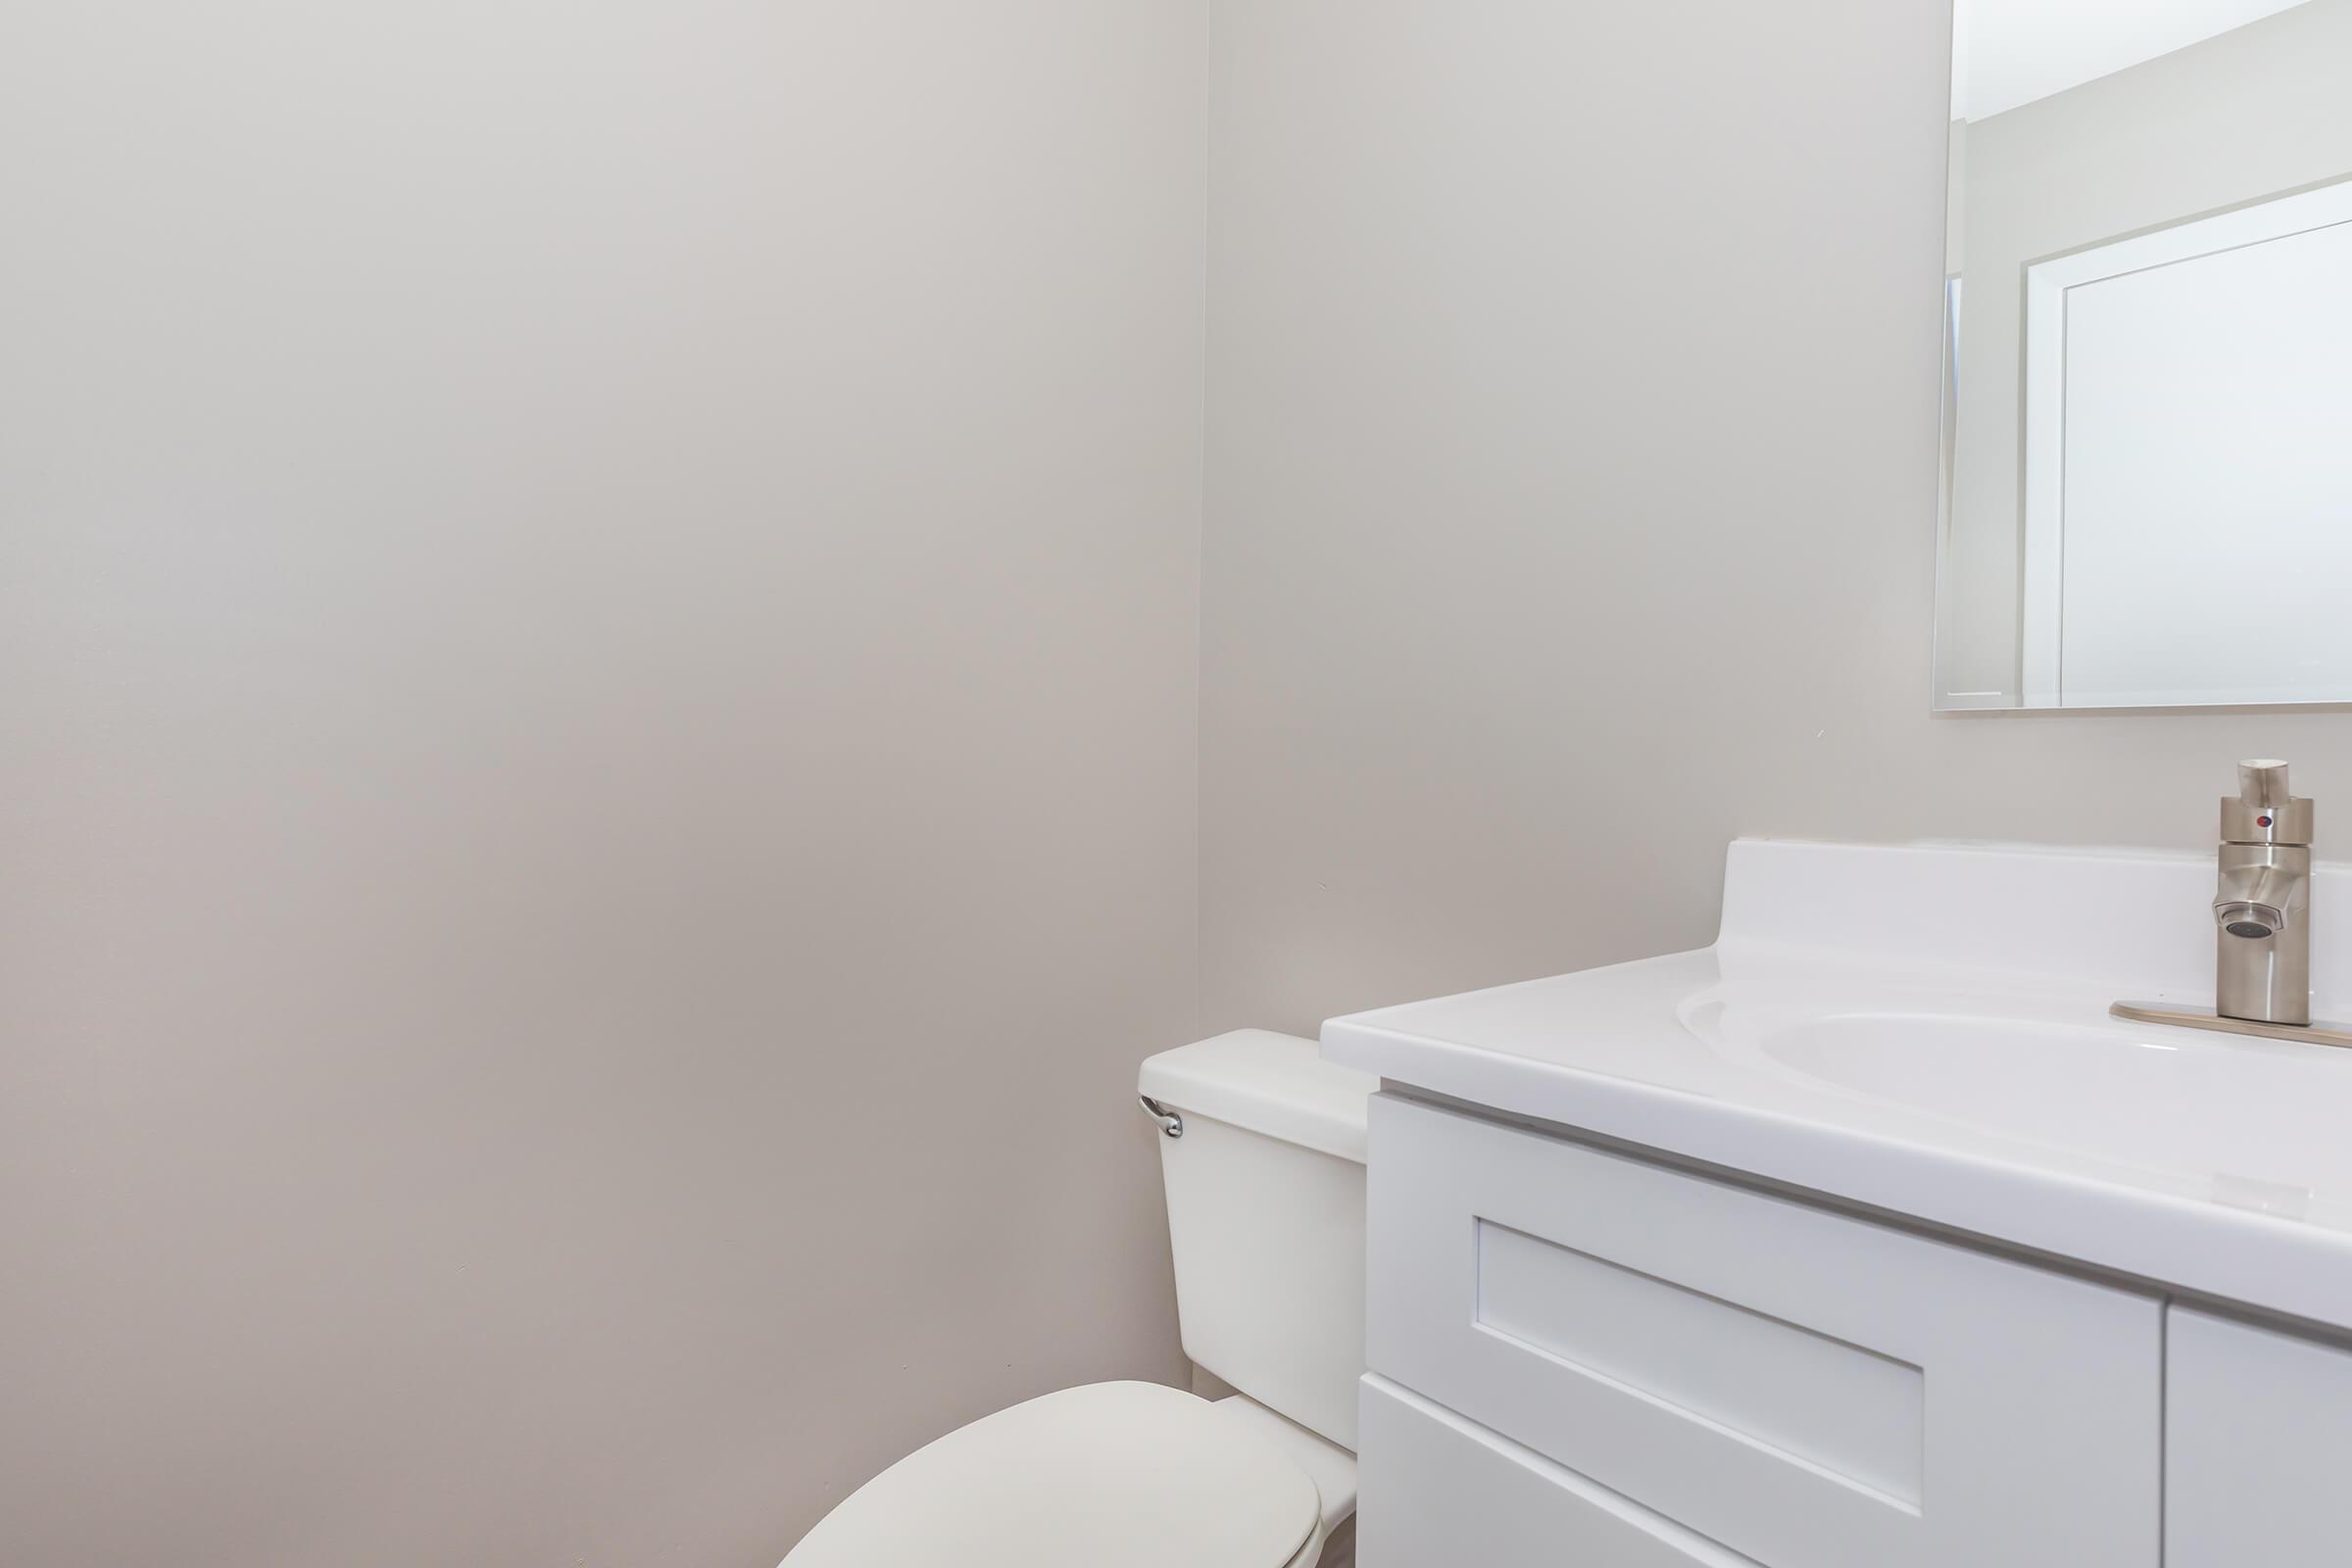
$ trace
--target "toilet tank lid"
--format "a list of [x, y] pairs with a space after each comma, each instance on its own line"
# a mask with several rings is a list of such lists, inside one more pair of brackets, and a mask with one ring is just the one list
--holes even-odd
[[1365, 1160], [1367, 1099], [1380, 1085], [1376, 1077], [1325, 1061], [1314, 1041], [1272, 1031], [1250, 1029], [1236, 1031], [1150, 1056], [1139, 1072], [1139, 1093], [1162, 1104], [1360, 1163]]

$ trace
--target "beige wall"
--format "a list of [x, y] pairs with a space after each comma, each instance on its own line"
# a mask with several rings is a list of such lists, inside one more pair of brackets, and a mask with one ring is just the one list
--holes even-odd
[[2352, 0], [2309, 2], [2182, 50], [1969, 125], [1964, 186], [1953, 204], [1965, 222], [1963, 332], [1948, 595], [1954, 611], [1944, 636], [1946, 689], [2017, 692], [2020, 680], [2018, 565], [2023, 270], [2032, 263], [2352, 172]]
[[2341, 714], [1929, 715], [1947, 17], [1938, 5], [1694, 0], [1604, 7], [1414, 0], [1214, 0], [1212, 37], [1210, 493], [1203, 591], [1203, 1023], [1308, 1027], [1334, 1011], [1705, 943], [1715, 924], [1724, 843], [1741, 832], [1869, 840], [1952, 836], [2199, 846], [2236, 757], [2276, 752], [2352, 836], [2352, 720]]
[[[1704, 942], [1734, 833], [2200, 844], [2235, 756], [2279, 751], [2321, 798], [2352, 799], [2352, 737], [2341, 714], [1928, 716], [1945, 24], [1935, 5], [1211, 0], [1205, 84], [1198, 12], [1176, 0], [561, 7], [498, 0], [352, 9], [211, 0], [23, 8], [0, 59], [0, 1557], [12, 1562], [766, 1564], [839, 1493], [942, 1427], [1060, 1382], [1179, 1372], [1150, 1133], [1128, 1104], [1136, 1056], [1211, 1025], [1270, 1023]], [[1207, 531], [1201, 544], [1200, 91], [1210, 104]], [[1195, 997], [1195, 653], [1200, 654], [1201, 1012]]]
[[1193, 1031], [1197, 589], [1201, 382], [1200, 14], [1185, 0], [874, 0], [768, 5], [438, 0], [361, 7], [198, 0], [13, 7], [0, 34], [0, 1562], [33, 1565], [769, 1565], [831, 1499], [911, 1446], [1020, 1395], [1113, 1374], [1180, 1378], [1152, 1143], [1131, 1101], [1135, 1060]]

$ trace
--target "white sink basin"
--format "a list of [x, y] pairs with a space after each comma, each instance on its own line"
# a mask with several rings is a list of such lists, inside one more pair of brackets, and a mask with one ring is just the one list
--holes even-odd
[[[2124, 999], [2210, 1004], [2213, 984], [2212, 856], [1739, 842], [1729, 858], [1721, 934], [1712, 948], [1382, 1009], [1326, 1023], [1324, 1054], [1399, 1086], [2080, 1261], [2201, 1297], [2243, 1302], [2352, 1331], [2352, 1051], [2114, 1020], [2107, 1006]], [[2315, 868], [2314, 1009], [2323, 1017], [2352, 1017], [2352, 866]]]
[[2089, 1027], [2021, 1018], [1927, 1012], [1874, 1011], [1830, 1014], [1780, 1028], [1757, 1043], [1765, 1057], [1788, 1071], [1842, 1092], [1990, 1134], [2157, 1174], [2190, 1163], [2213, 1174], [2217, 1199], [2273, 1212], [2302, 1216], [2315, 1194], [2352, 1187], [2352, 1051], [2214, 1037], [2128, 1022]]

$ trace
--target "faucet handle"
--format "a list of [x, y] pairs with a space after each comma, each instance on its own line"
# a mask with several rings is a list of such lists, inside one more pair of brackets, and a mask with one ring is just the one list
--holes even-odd
[[2284, 808], [2291, 799], [2288, 787], [2288, 763], [2282, 760], [2255, 759], [2241, 761], [2238, 765], [2240, 799], [2245, 806], [2252, 808]]
[[2312, 802], [2289, 795], [2286, 762], [2278, 760], [2259, 759], [2242, 761], [2238, 766], [2239, 794], [2222, 799], [2221, 837], [2227, 843], [2307, 846], [2312, 842]]

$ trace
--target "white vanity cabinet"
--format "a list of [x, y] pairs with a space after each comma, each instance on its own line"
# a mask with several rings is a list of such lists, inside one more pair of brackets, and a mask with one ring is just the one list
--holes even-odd
[[[1721, 933], [1711, 948], [1335, 1017], [1322, 1030], [1326, 1057], [1383, 1080], [1370, 1127], [1359, 1561], [1389, 1568], [2352, 1568], [2352, 1051], [2191, 1030], [2110, 1012], [2117, 999], [2211, 995], [2213, 864], [2201, 857], [1739, 841], [1728, 855]], [[2352, 920], [2315, 926], [2314, 978], [2325, 996], [2352, 995]], [[2352, 864], [2314, 870], [2314, 905], [2352, 908]], [[2065, 909], [2066, 920], [2017, 920], [2018, 909]]]
[[2170, 1314], [2167, 1352], [2167, 1568], [2283, 1568], [2352, 1561], [2352, 1348], [2319, 1342], [2176, 1305]]
[[[1768, 1568], [2157, 1568], [2161, 1554], [2163, 1301], [1574, 1141], [1384, 1095], [1372, 1106], [1362, 1559], [1367, 1568], [1413, 1568], [1433, 1562], [1428, 1543], [1492, 1531], [1496, 1508], [1602, 1547], [1477, 1554], [1480, 1563], [1756, 1563]], [[1501, 1440], [1484, 1448], [1447, 1420]]]

